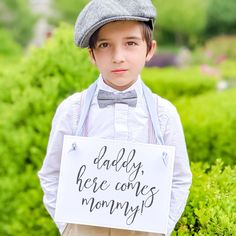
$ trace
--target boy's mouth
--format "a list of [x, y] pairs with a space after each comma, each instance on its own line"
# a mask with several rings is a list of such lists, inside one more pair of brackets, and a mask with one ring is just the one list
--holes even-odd
[[129, 70], [126, 69], [117, 69], [110, 71], [113, 73], [120, 74], [125, 72]]

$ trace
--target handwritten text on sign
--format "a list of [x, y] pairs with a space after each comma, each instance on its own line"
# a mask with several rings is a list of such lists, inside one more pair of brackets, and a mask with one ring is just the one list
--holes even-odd
[[166, 233], [168, 220], [172, 177], [174, 156], [174, 147], [162, 146], [151, 144], [145, 144], [104, 139], [82, 137], [70, 136], [65, 136], [64, 141], [62, 157], [60, 179], [59, 183], [55, 219], [59, 222], [73, 223], [134, 230], [161, 233]]

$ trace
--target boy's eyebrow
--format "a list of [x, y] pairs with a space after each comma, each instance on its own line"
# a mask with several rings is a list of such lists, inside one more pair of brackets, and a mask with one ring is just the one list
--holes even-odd
[[109, 39], [101, 38], [99, 39], [98, 37], [97, 42], [106, 41], [110, 40]]
[[141, 37], [133, 36], [128, 36], [130, 37], [125, 37], [125, 39], [134, 40], [142, 40], [142, 38]]
[[[128, 40], [126, 39], [131, 40], [144, 40], [140, 37], [134, 36], [127, 36], [129, 37], [124, 37], [125, 40]], [[108, 41], [110, 40], [107, 38], [108, 39], [104, 38], [98, 38], [97, 42]]]

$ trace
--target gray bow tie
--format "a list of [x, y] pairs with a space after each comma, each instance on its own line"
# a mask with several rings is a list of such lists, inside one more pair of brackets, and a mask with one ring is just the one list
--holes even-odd
[[98, 100], [98, 104], [100, 108], [104, 108], [109, 105], [111, 105], [117, 103], [121, 103], [126, 104], [132, 107], [135, 107], [137, 103], [137, 95], [135, 90], [133, 90], [123, 93], [119, 93], [115, 94], [115, 93], [102, 90], [99, 90], [97, 98]]

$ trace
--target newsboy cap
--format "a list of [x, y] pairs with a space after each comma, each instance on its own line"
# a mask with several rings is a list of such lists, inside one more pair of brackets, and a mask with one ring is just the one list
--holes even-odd
[[153, 31], [155, 17], [156, 19], [156, 10], [151, 1], [152, 0], [91, 0], [80, 13], [76, 21], [75, 28], [74, 39], [76, 45], [82, 48], [88, 47], [90, 38], [97, 29], [110, 22], [121, 20], [131, 20], [147, 22]]

